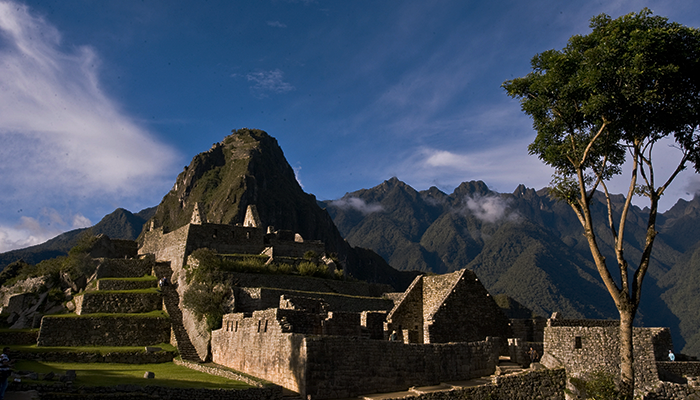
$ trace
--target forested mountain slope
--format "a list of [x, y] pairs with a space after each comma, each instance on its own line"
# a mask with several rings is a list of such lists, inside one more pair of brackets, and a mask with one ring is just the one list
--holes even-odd
[[[463, 182], [450, 195], [433, 187], [424, 191], [417, 191], [394, 177], [373, 188], [349, 193], [339, 200], [320, 202], [328, 211], [341, 233], [352, 245], [371, 248], [384, 257], [394, 268], [444, 273], [467, 267], [475, 271], [492, 294], [506, 294], [542, 316], [558, 310], [568, 317], [617, 318], [617, 311], [594, 266], [581, 226], [569, 206], [550, 198], [545, 189], [537, 191], [521, 185], [512, 193], [493, 192], [481, 181]], [[700, 322], [697, 311], [700, 307], [700, 245], [700, 198], [689, 202], [682, 200], [658, 218], [658, 231], [649, 272], [644, 282], [643, 297], [636, 321], [639, 325], [672, 327], [675, 344], [689, 354], [700, 355]], [[628, 217], [625, 254], [632, 263], [639, 259], [646, 232], [646, 211], [634, 206]], [[593, 205], [594, 218], [603, 222], [595, 228], [612, 271], [617, 269], [612, 248], [612, 236], [604, 225], [607, 210], [600, 194]], [[624, 196], [614, 195], [614, 210], [621, 210]]]

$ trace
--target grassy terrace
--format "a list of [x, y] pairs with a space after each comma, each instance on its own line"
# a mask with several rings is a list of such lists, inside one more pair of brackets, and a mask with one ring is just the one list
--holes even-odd
[[[43, 362], [19, 360], [15, 365], [15, 370], [21, 370], [37, 372], [41, 374], [52, 372], [63, 375], [68, 369], [76, 371], [77, 378], [73, 385], [78, 386], [110, 386], [131, 384], [136, 385], [152, 385], [170, 387], [193, 388], [226, 389], [245, 389], [253, 387], [245, 383], [199, 372], [170, 363], [150, 364], [98, 364]], [[143, 375], [146, 371], [155, 372], [155, 379], [144, 379]], [[53, 384], [53, 382], [24, 380], [24, 382], [42, 384]]]
[[161, 310], [157, 310], [146, 313], [96, 313], [79, 315], [71, 313], [72, 314], [57, 314], [44, 317], [46, 318], [103, 318], [101, 317], [109, 318], [169, 318], [168, 314]]
[[103, 281], [156, 281], [158, 278], [152, 275], [145, 275], [141, 277], [137, 277], [115, 278], [101, 278], [98, 280]]
[[87, 293], [100, 295], [105, 294], [116, 294], [125, 293], [129, 294], [140, 293], [160, 293], [157, 287], [140, 289], [120, 290], [95, 290], [85, 291], [75, 295], [76, 296], [81, 296]]
[[[122, 346], [118, 347], [114, 346], [81, 346], [77, 347], [57, 346], [38, 346], [34, 344], [32, 345], [10, 345], [11, 351], [16, 351], [24, 353], [36, 353], [59, 352], [71, 352], [75, 353], [79, 352], [98, 353], [102, 355], [110, 353], [127, 352], [145, 352], [145, 346]], [[175, 347], [168, 343], [162, 343], [149, 347], [159, 347], [165, 351], [176, 352], [177, 350]]]

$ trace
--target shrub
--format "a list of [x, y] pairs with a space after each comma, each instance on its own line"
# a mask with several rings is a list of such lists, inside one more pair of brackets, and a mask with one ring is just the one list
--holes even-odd
[[588, 379], [574, 378], [575, 377], [570, 378], [570, 381], [579, 392], [588, 400], [616, 400], [620, 398], [620, 394], [616, 386], [614, 375], [604, 371], [597, 371], [592, 373]]
[[300, 275], [305, 276], [321, 277], [324, 278], [329, 277], [328, 270], [328, 266], [324, 264], [319, 265], [311, 262], [303, 262], [298, 265], [297, 269]]

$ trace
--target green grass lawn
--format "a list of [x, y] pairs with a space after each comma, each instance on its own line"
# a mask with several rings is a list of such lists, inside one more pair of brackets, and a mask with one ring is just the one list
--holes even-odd
[[47, 317], [52, 318], [96, 318], [100, 317], [119, 318], [169, 318], [168, 314], [164, 311], [160, 310], [158, 310], [145, 313], [97, 313], [78, 315], [73, 313], [67, 314], [59, 314], [47, 316]]
[[114, 278], [104, 278], [98, 279], [101, 281], [109, 281], [107, 280], [116, 281], [155, 281], [159, 279], [155, 276], [151, 275], [145, 275], [141, 277], [136, 277]]
[[[247, 389], [253, 387], [245, 383], [199, 372], [185, 367], [178, 366], [173, 363], [145, 364], [67, 363], [28, 361], [20, 360], [15, 365], [15, 371], [30, 371], [41, 373], [53, 372], [59, 374], [63, 374], [68, 370], [75, 370], [77, 378], [73, 386], [110, 386], [127, 384], [144, 385], [152, 385], [170, 387], [195, 388]], [[142, 376], [148, 371], [155, 373], [155, 379], [146, 379]], [[30, 382], [52, 384], [47, 381], [28, 381]]]
[[[40, 347], [35, 344], [31, 345], [9, 345], [11, 351], [15, 351], [33, 353], [60, 352], [90, 352], [103, 354], [119, 352], [145, 352], [145, 346], [76, 346], [49, 346], [51, 347], [43, 346]], [[160, 344], [148, 347], [158, 347], [166, 351], [178, 351], [175, 347], [168, 343], [161, 343]]]

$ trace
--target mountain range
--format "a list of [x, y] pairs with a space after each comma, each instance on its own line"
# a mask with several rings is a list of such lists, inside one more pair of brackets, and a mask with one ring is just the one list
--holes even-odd
[[[463, 182], [450, 195], [434, 187], [419, 192], [395, 177], [374, 187], [349, 193], [337, 200], [319, 202], [328, 211], [342, 235], [353, 245], [373, 249], [396, 269], [443, 273], [466, 267], [473, 270], [492, 294], [505, 294], [543, 317], [557, 311], [569, 318], [619, 318], [617, 311], [596, 270], [581, 225], [568, 205], [550, 198], [547, 189], [535, 190], [521, 185], [512, 193], [496, 193], [481, 181]], [[642, 300], [636, 321], [639, 326], [671, 326], [675, 345], [686, 354], [700, 355], [700, 318], [697, 311], [700, 306], [700, 269], [700, 197], [690, 201], [681, 200], [657, 219], [658, 234], [654, 246], [651, 265], [643, 286]], [[633, 206], [628, 219], [624, 253], [632, 264], [639, 258], [645, 238], [648, 210]], [[592, 209], [597, 222], [596, 231], [611, 271], [617, 270], [610, 233], [605, 226], [607, 212], [603, 196], [596, 194]], [[613, 210], [619, 212], [625, 200], [622, 195], [613, 195]]]
[[[207, 223], [241, 224], [247, 205], [255, 204], [263, 224], [300, 233], [305, 240], [323, 240], [329, 253], [335, 253], [344, 264], [347, 273], [359, 279], [390, 284], [397, 290], [404, 290], [419, 271], [426, 273], [446, 273], [466, 267], [473, 270], [492, 294], [510, 304], [516, 304], [521, 315], [530, 315], [528, 309], [543, 317], [557, 311], [570, 318], [617, 318], [617, 311], [597, 273], [579, 223], [569, 206], [549, 198], [546, 189], [536, 190], [521, 185], [512, 193], [497, 193], [480, 181], [463, 182], [450, 195], [434, 187], [419, 192], [394, 177], [373, 188], [354, 191], [337, 200], [321, 201], [301, 189], [276, 140], [263, 131], [240, 128], [207, 151], [196, 155], [179, 175], [158, 206], [134, 214], [119, 208], [90, 229], [93, 234], [103, 233], [113, 238], [138, 239], [145, 224], [171, 231], [189, 222], [196, 203]], [[652, 264], [644, 284], [642, 300], [636, 321], [638, 325], [671, 327], [676, 348], [689, 355], [700, 355], [700, 270], [700, 198], [680, 202], [658, 217], [658, 235], [654, 247]], [[74, 230], [58, 236], [43, 244], [0, 254], [0, 269], [20, 258], [31, 264], [68, 252], [84, 230]], [[638, 259], [645, 236], [647, 210], [635, 207], [630, 211], [625, 247], [630, 261]], [[608, 260], [613, 260], [611, 236], [602, 225], [597, 225], [597, 232]], [[607, 209], [600, 195], [593, 204], [594, 216], [601, 222]], [[619, 210], [625, 200], [622, 195], [614, 195], [614, 209]]]

